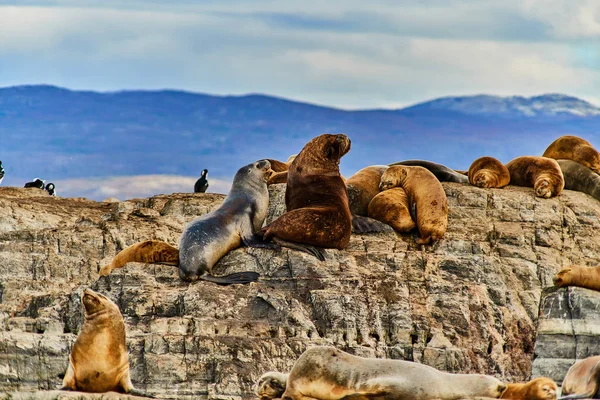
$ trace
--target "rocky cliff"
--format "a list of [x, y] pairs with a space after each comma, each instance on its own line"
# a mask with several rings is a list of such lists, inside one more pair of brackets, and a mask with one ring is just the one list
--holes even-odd
[[[550, 290], [553, 275], [562, 267], [571, 264], [595, 265], [600, 263], [600, 202], [584, 194], [568, 191], [553, 199], [537, 199], [528, 188], [480, 189], [467, 184], [443, 183], [449, 202], [449, 229], [444, 239], [433, 246], [416, 246], [414, 235], [382, 234], [353, 235], [349, 246], [345, 251], [328, 250], [325, 263], [293, 250], [238, 249], [225, 256], [214, 270], [216, 275], [251, 269], [262, 274], [258, 282], [249, 285], [224, 287], [205, 282], [186, 283], [179, 280], [174, 267], [133, 263], [98, 280], [97, 271], [125, 247], [145, 239], [160, 239], [175, 245], [185, 223], [217, 206], [224, 196], [208, 194], [173, 194], [113, 203], [52, 197], [37, 189], [0, 188], [0, 392], [30, 392], [58, 389], [68, 363], [69, 351], [82, 325], [80, 294], [87, 286], [108, 296], [118, 304], [125, 319], [133, 385], [164, 399], [240, 399], [253, 397], [253, 382], [267, 370], [288, 371], [298, 356], [310, 345], [330, 344], [358, 355], [413, 360], [447, 371], [490, 374], [506, 381], [519, 381], [546, 374], [559, 382], [574, 359], [600, 353], [597, 342], [600, 294], [582, 289]], [[269, 220], [283, 212], [284, 184], [272, 186]]]

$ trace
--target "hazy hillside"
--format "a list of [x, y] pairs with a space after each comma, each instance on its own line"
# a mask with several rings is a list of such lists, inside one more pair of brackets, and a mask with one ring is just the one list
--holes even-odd
[[204, 167], [210, 169], [209, 177], [228, 179], [241, 165], [264, 157], [284, 159], [300, 150], [307, 139], [324, 132], [345, 132], [352, 139], [352, 150], [342, 161], [342, 173], [349, 175], [365, 165], [391, 162], [409, 158], [424, 158], [443, 163], [455, 168], [467, 168], [473, 159], [483, 155], [493, 155], [505, 162], [518, 155], [539, 154], [557, 136], [568, 133], [581, 135], [600, 148], [600, 108], [575, 98], [554, 94], [530, 98], [483, 96], [438, 99], [399, 110], [348, 111], [296, 102], [262, 95], [232, 96], [214, 96], [177, 91], [130, 91], [110, 93], [75, 91], [49, 86], [20, 86], [0, 89], [0, 157], [7, 172], [3, 185], [21, 186], [27, 180], [38, 176], [56, 181], [75, 178], [157, 174], [197, 176]]

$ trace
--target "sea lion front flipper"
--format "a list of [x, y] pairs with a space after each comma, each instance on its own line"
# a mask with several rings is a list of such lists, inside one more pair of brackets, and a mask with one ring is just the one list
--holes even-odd
[[234, 284], [247, 284], [256, 281], [260, 275], [258, 273], [250, 271], [245, 271], [243, 272], [233, 273], [225, 276], [219, 277], [206, 274], [198, 277], [200, 279], [218, 284], [224, 286]]
[[372, 218], [356, 215], [352, 214], [352, 232], [359, 234], [364, 233], [387, 232], [393, 232], [393, 228], [386, 224], [382, 222]]
[[305, 252], [314, 256], [321, 261], [325, 261], [324, 250], [315, 246], [310, 245], [291, 242], [281, 239], [277, 237], [273, 237], [272, 241], [283, 247], [294, 249], [300, 251]]
[[271, 242], [265, 242], [260, 235], [253, 234], [247, 238], [242, 236], [242, 240], [243, 244], [249, 247], [262, 248], [278, 250], [281, 250], [281, 246], [275, 243]]

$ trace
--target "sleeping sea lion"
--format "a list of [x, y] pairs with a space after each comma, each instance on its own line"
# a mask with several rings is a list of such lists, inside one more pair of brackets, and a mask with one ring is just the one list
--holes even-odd
[[281, 398], [286, 388], [288, 376], [289, 375], [274, 371], [270, 371], [262, 375], [256, 383], [255, 387], [255, 391], [260, 400], [270, 400], [276, 398]]
[[569, 368], [563, 380], [561, 388], [561, 396], [558, 400], [567, 399], [596, 399], [600, 398], [599, 388], [600, 378], [600, 356], [592, 356], [578, 361]]
[[437, 179], [441, 182], [469, 183], [468, 177], [464, 173], [460, 173], [441, 164], [429, 161], [423, 160], [406, 160], [404, 161], [396, 162], [388, 165], [391, 166], [399, 165], [408, 166], [420, 166], [427, 169], [434, 174]]
[[473, 185], [482, 188], [502, 188], [510, 183], [510, 173], [505, 165], [495, 158], [486, 156], [477, 159], [472, 163], [468, 171], [469, 182]]
[[589, 168], [596, 173], [600, 175], [600, 154], [590, 143], [583, 139], [576, 136], [567, 135], [560, 137], [550, 144], [548, 148], [544, 151], [543, 157], [547, 157], [555, 159], [569, 159], [577, 162]]
[[318, 346], [306, 350], [298, 359], [290, 372], [282, 400], [299, 400], [320, 399], [337, 400], [347, 397], [365, 399], [370, 398], [424, 400], [439, 399], [446, 400], [477, 397], [499, 398], [507, 386], [495, 377], [477, 374], [453, 374], [440, 371], [432, 367], [414, 362], [399, 360], [357, 357], [332, 347]]
[[388, 224], [397, 232], [408, 232], [412, 230], [417, 226], [411, 216], [409, 209], [409, 202], [408, 197], [404, 189], [400, 187], [395, 187], [378, 193], [371, 201], [368, 206], [368, 216], [372, 218]]
[[73, 390], [96, 393], [112, 391], [150, 397], [149, 395], [134, 388], [131, 381], [126, 343], [125, 327], [121, 313], [116, 304], [106, 297], [89, 289], [85, 289], [82, 294], [82, 302], [84, 314], [84, 324], [71, 350], [68, 368], [64, 377], [62, 390]]
[[383, 165], [374, 165], [363, 168], [346, 180], [346, 184], [348, 193], [350, 212], [355, 215], [364, 216], [368, 216], [368, 206], [372, 199], [380, 192], [379, 185], [382, 174], [390, 167]]
[[578, 191], [588, 194], [597, 199], [600, 200], [600, 175], [596, 173], [587, 167], [573, 160], [561, 160], [557, 160], [563, 174], [565, 184], [564, 189]]
[[280, 245], [312, 254], [324, 261], [324, 256], [319, 247], [343, 249], [349, 244], [352, 228], [352, 217], [350, 212], [346, 186], [339, 172], [340, 158], [350, 150], [351, 142], [345, 134], [322, 134], [308, 142], [289, 166], [285, 198], [287, 212], [257, 232], [266, 240], [271, 238]]
[[385, 190], [395, 187], [400, 187], [404, 189], [408, 197], [409, 210], [414, 221], [416, 221], [421, 238], [416, 240], [417, 244], [425, 244], [441, 239], [446, 232], [448, 220], [448, 204], [445, 192], [438, 179], [428, 170], [419, 166], [392, 166], [381, 176], [380, 189]]
[[502, 394], [500, 398], [502, 399], [521, 400], [556, 400], [557, 396], [558, 388], [557, 384], [551, 379], [546, 377], [541, 377], [532, 380], [526, 383], [508, 383], [506, 389]]
[[537, 197], [548, 198], [558, 196], [562, 191], [564, 187], [564, 180], [562, 172], [558, 162], [554, 159], [545, 157], [529, 156], [521, 156], [510, 161], [506, 166], [510, 173], [510, 185], [533, 187]]

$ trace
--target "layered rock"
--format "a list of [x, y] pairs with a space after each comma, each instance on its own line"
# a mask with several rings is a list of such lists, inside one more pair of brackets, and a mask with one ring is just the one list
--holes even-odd
[[[326, 262], [292, 250], [238, 249], [228, 254], [214, 267], [216, 276], [249, 269], [261, 273], [259, 281], [249, 285], [224, 287], [205, 282], [186, 283], [179, 280], [175, 267], [132, 263], [98, 280], [98, 270], [124, 247], [146, 239], [158, 239], [176, 245], [185, 223], [219, 205], [224, 196], [207, 194], [177, 194], [113, 203], [51, 197], [37, 189], [0, 188], [0, 392], [48, 390], [59, 388], [68, 363], [69, 350], [82, 324], [80, 293], [87, 286], [106, 295], [118, 304], [125, 319], [133, 383], [137, 388], [167, 399], [215, 398], [237, 399], [253, 397], [253, 382], [267, 370], [288, 371], [298, 356], [311, 345], [333, 345], [358, 355], [413, 360], [450, 372], [491, 374], [505, 381], [524, 381], [532, 375], [550, 374], [559, 382], [576, 355], [598, 352], [591, 338], [596, 333], [591, 322], [598, 304], [596, 293], [579, 289], [563, 289], [545, 295], [543, 290], [551, 286], [554, 273], [571, 263], [596, 265], [600, 258], [596, 237], [599, 227], [600, 203], [585, 194], [568, 191], [553, 199], [537, 199], [529, 188], [480, 189], [467, 184], [443, 183], [449, 202], [449, 226], [445, 239], [432, 246], [416, 246], [415, 235], [390, 233], [355, 235], [345, 251], [327, 250]], [[272, 186], [269, 220], [282, 213], [284, 184]], [[566, 312], [565, 301], [572, 301], [579, 295], [580, 313]], [[584, 328], [568, 331], [573, 324]]]

